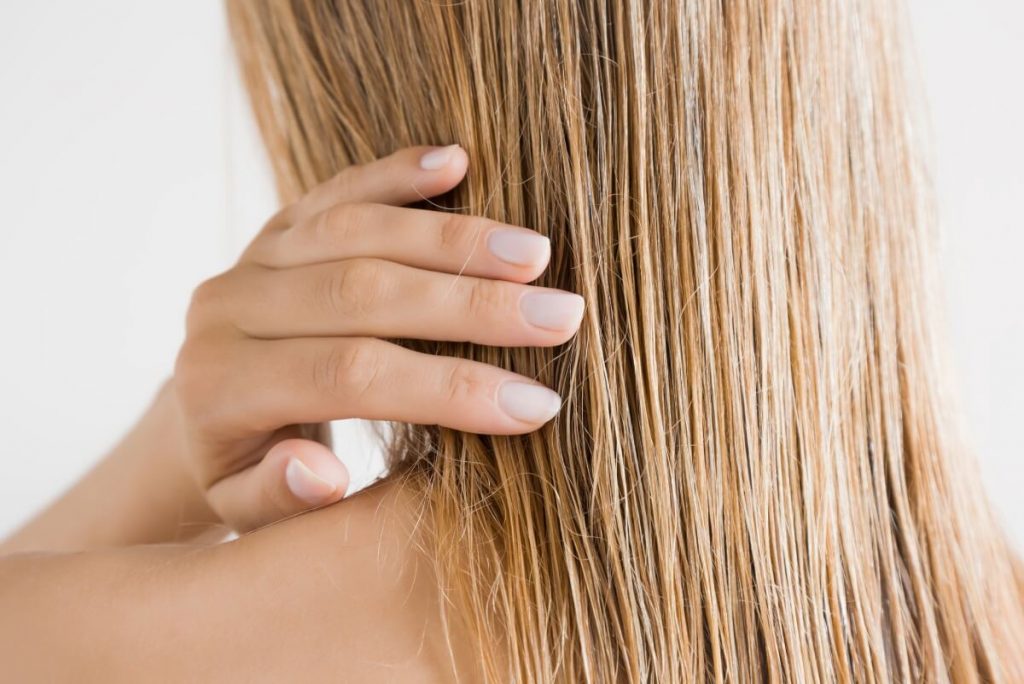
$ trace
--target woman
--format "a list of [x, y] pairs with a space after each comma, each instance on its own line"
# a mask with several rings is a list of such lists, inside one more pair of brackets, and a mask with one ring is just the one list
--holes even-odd
[[[67, 554], [12, 556], [0, 562], [3, 662], [20, 678], [318, 681], [1021, 681], [1024, 613], [1017, 561], [990, 517], [974, 468], [953, 429], [931, 317], [933, 299], [927, 190], [902, 65], [901, 16], [887, 0], [687, 3], [658, 0], [430, 3], [229, 1], [236, 44], [285, 205], [233, 268], [197, 289], [175, 378], [139, 429], [79, 491], [108, 498], [116, 524], [97, 524], [95, 508], [67, 498], [8, 543], [16, 549], [118, 548]], [[300, 438], [322, 421], [347, 415], [396, 421], [388, 438], [390, 476], [364, 495], [265, 527], [261, 525], [342, 496], [346, 474], [321, 444]], [[171, 539], [181, 520], [223, 522], [249, 535], [215, 546], [137, 546]], [[136, 467], [155, 433], [169, 457]], [[415, 148], [423, 141], [457, 141], [461, 147]], [[136, 502], [152, 492], [162, 496], [150, 509]]]

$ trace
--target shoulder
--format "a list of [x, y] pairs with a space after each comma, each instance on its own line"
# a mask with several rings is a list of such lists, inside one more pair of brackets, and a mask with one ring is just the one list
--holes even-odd
[[449, 682], [455, 678], [429, 546], [429, 522], [419, 509], [419, 495], [389, 482], [332, 506], [276, 524], [215, 547], [137, 547], [79, 554], [30, 555], [5, 559], [0, 565], [0, 604], [5, 614], [0, 623], [0, 661], [14, 678], [113, 682], [152, 681], [298, 681]]
[[216, 674], [213, 680], [338, 681], [442, 682], [454, 678], [441, 617], [440, 595], [428, 551], [429, 521], [422, 515], [417, 498], [395, 483], [385, 483], [330, 507], [278, 523], [219, 547], [192, 561], [177, 590], [183, 593], [173, 623], [192, 627], [189, 650], [206, 656], [205, 671]]

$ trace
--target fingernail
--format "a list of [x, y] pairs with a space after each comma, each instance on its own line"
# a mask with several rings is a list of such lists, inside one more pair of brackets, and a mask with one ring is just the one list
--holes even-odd
[[555, 292], [535, 292], [524, 295], [520, 301], [520, 308], [526, 321], [535, 326], [546, 329], [559, 331], [572, 330], [578, 327], [582, 319], [584, 308], [584, 302], [582, 297], [576, 294]]
[[516, 420], [528, 423], [543, 423], [548, 421], [557, 414], [561, 406], [561, 399], [557, 393], [545, 387], [521, 382], [510, 381], [501, 385], [498, 391], [498, 402], [503, 411]]
[[442, 168], [450, 162], [454, 153], [460, 146], [457, 144], [447, 146], [433, 150], [423, 155], [420, 160], [420, 165], [423, 170], [437, 170]]
[[307, 466], [297, 458], [292, 458], [286, 468], [286, 482], [291, 492], [299, 498], [309, 503], [314, 504], [323, 502], [336, 492], [337, 486], [320, 477]]
[[498, 258], [508, 263], [527, 266], [546, 262], [550, 254], [550, 240], [546, 237], [530, 231], [513, 229], [499, 229], [491, 232], [487, 240], [488, 249]]

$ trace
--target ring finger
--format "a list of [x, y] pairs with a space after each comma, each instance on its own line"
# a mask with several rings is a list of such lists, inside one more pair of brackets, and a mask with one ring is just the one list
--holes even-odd
[[559, 290], [497, 280], [433, 272], [378, 259], [353, 259], [280, 270], [249, 268], [231, 285], [229, 296], [234, 325], [250, 337], [273, 339], [294, 337], [357, 336], [453, 341], [502, 346], [550, 346], [564, 343], [577, 331], [585, 306], [581, 296]]
[[[558, 413], [562, 401], [555, 392], [526, 377], [479, 362], [416, 352], [386, 341], [370, 338], [302, 338], [282, 340], [245, 340], [222, 348], [216, 358], [207, 356], [206, 371], [195, 365], [194, 381], [202, 383], [211, 390], [203, 394], [218, 410], [218, 423], [224, 435], [264, 434], [288, 425], [354, 418], [437, 425], [480, 434], [521, 434], [535, 430]], [[229, 473], [232, 464], [205, 462], [203, 477], [209, 484]]]

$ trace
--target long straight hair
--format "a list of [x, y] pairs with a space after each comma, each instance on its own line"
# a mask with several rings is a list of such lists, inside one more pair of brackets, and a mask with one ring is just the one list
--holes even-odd
[[931, 206], [904, 40], [901, 3], [890, 0], [697, 0], [464, 0], [228, 0], [233, 37], [285, 203], [350, 164], [367, 162], [405, 145], [461, 143], [472, 161], [467, 180], [431, 205], [534, 228], [552, 239], [552, 262], [539, 283], [581, 293], [589, 306], [578, 337], [557, 350], [407, 342], [415, 348], [484, 361], [536, 378], [561, 392], [565, 406], [553, 423], [526, 437], [486, 437], [427, 426], [396, 426], [388, 446], [393, 476], [423, 495], [448, 614], [467, 625], [489, 681], [1024, 682], [1024, 597], [1015, 559], [988, 508], [973, 460], [960, 443], [933, 318], [936, 301]]

